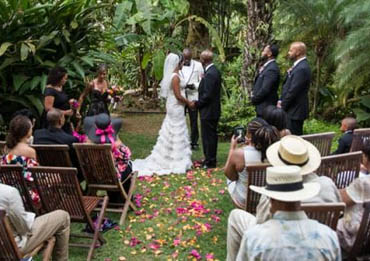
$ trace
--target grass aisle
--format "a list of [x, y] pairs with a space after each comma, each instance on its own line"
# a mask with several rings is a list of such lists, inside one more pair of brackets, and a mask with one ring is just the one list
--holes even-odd
[[[135, 202], [139, 207], [136, 212], [130, 211], [125, 224], [118, 229], [109, 231], [104, 234], [107, 243], [100, 248], [95, 250], [95, 260], [215, 260], [226, 260], [226, 239], [227, 217], [233, 207], [226, 189], [224, 174], [219, 170], [213, 172], [196, 169], [186, 174], [140, 178], [135, 194]], [[123, 130], [121, 134], [122, 141], [132, 149], [133, 158], [143, 158], [150, 154], [152, 148], [156, 141], [156, 137], [164, 115], [150, 114], [130, 115], [124, 117]], [[70, 248], [70, 260], [86, 260], [87, 251], [82, 249]], [[218, 157], [220, 161], [218, 166], [223, 166], [228, 152], [228, 143], [220, 142], [219, 146]], [[193, 160], [202, 158], [202, 152], [198, 151], [193, 154]], [[115, 221], [120, 220], [117, 214], [107, 214]], [[74, 226], [74, 229], [80, 229], [80, 226]]]

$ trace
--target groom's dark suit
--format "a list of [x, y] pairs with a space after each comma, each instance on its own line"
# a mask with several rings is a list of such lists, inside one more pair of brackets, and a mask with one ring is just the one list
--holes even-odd
[[217, 160], [217, 141], [218, 143], [217, 129], [218, 121], [220, 117], [221, 109], [220, 101], [221, 79], [221, 75], [217, 68], [213, 65], [211, 65], [206, 69], [205, 74], [199, 85], [199, 99], [196, 103], [196, 107], [200, 110], [202, 142], [205, 159], [204, 164], [210, 167], [215, 167]]
[[275, 61], [271, 61], [266, 65], [264, 65], [262, 70], [258, 74], [255, 80], [253, 88], [252, 104], [256, 106], [256, 111], [258, 118], [263, 116], [264, 109], [270, 105], [274, 105], [275, 106], [278, 100], [278, 96], [277, 92], [279, 87], [280, 73], [279, 68]]
[[288, 118], [288, 129], [290, 129], [291, 133], [295, 135], [302, 135], [303, 131], [303, 126], [304, 120], [308, 118], [309, 112], [308, 93], [311, 81], [311, 73], [309, 65], [307, 59], [303, 59], [291, 69], [288, 73], [283, 85], [281, 100], [281, 105], [283, 110], [287, 112]]

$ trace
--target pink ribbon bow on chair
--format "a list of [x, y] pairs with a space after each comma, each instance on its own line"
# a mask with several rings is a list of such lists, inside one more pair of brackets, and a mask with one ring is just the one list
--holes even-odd
[[111, 124], [105, 129], [101, 129], [97, 128], [95, 134], [98, 136], [100, 136], [100, 140], [103, 145], [106, 141], [105, 135], [107, 135], [112, 145], [114, 144], [114, 139], [112, 135], [115, 132]]

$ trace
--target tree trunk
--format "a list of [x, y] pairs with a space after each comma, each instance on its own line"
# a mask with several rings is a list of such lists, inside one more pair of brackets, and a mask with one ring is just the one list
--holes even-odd
[[314, 93], [313, 104], [313, 117], [315, 117], [317, 112], [318, 100], [318, 95], [320, 87], [321, 68], [321, 62], [323, 57], [319, 56], [317, 56], [316, 65], [316, 77]]
[[147, 97], [148, 95], [148, 87], [146, 70], [143, 68], [142, 67], [142, 63], [144, 54], [144, 50], [142, 46], [140, 46], [138, 51], [137, 58], [139, 67], [140, 77], [140, 86], [142, 90], [143, 98]]
[[248, 12], [247, 32], [246, 32], [244, 48], [244, 57], [241, 78], [242, 87], [248, 94], [250, 98], [251, 92], [255, 76], [258, 69], [260, 59], [260, 55], [264, 46], [270, 44], [272, 39], [272, 24], [273, 12], [277, 5], [277, 0], [247, 0]]
[[[189, 22], [188, 33], [186, 41], [186, 45], [192, 48], [195, 52], [196, 55], [198, 52], [210, 47], [210, 39], [208, 29], [202, 24], [193, 20]], [[190, 0], [189, 3], [190, 6], [188, 15], [195, 15], [201, 17], [209, 22], [210, 14], [210, 9], [209, 5], [208, 0]]]

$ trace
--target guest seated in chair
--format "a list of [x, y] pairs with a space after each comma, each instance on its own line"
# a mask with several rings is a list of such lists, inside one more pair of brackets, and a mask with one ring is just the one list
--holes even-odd
[[338, 142], [338, 147], [336, 151], [331, 154], [338, 154], [347, 153], [351, 151], [350, 150], [352, 144], [353, 136], [353, 132], [356, 127], [357, 122], [355, 121], [357, 120], [351, 117], [347, 117], [342, 120], [340, 130], [344, 133], [340, 138]]
[[281, 138], [287, 135], [290, 135], [291, 133], [289, 129], [287, 129], [287, 124], [288, 120], [286, 112], [282, 109], [272, 105], [268, 105], [270, 106], [266, 107], [263, 113], [263, 119], [269, 124], [275, 127], [276, 127], [280, 134]]
[[[370, 175], [362, 175], [364, 176], [355, 179], [349, 186], [345, 188], [340, 190], [343, 202], [346, 204], [346, 207], [343, 218], [339, 219], [337, 227], [337, 232], [342, 248], [346, 251], [350, 251], [355, 241], [357, 233], [359, 229], [364, 209], [363, 208], [363, 203], [370, 200]], [[369, 140], [365, 142], [363, 149], [363, 157], [366, 158], [365, 164], [368, 166], [369, 165], [370, 151], [370, 142]]]
[[68, 261], [68, 248], [70, 229], [70, 217], [68, 213], [62, 210], [57, 210], [35, 218], [35, 213], [26, 212], [19, 192], [16, 188], [4, 184], [0, 184], [0, 209], [5, 210], [6, 212], [14, 232], [14, 238], [16, 243], [22, 254], [28, 253], [35, 249], [40, 244], [54, 236], [56, 239], [55, 245], [53, 251], [53, 260], [64, 261]]
[[370, 140], [366, 140], [368, 141], [365, 141], [362, 150], [362, 161], [360, 170], [359, 177], [363, 177], [370, 176]]
[[266, 187], [249, 186], [250, 189], [271, 199], [271, 207], [270, 211], [273, 215], [271, 219], [261, 224], [255, 225], [247, 230], [243, 231], [240, 248], [229, 248], [229, 239], [233, 236], [239, 236], [228, 229], [228, 260], [249, 260], [298, 260], [302, 261], [315, 260], [341, 260], [341, 250], [337, 236], [335, 232], [327, 226], [308, 218], [304, 211], [301, 210], [301, 201], [317, 196], [320, 189], [320, 184], [313, 182], [304, 183], [298, 166], [267, 167], [266, 182]]
[[[118, 136], [122, 123], [121, 119], [111, 119], [109, 115], [104, 113], [102, 113], [95, 116], [90, 116], [85, 118], [84, 123], [84, 129], [88, 137], [88, 142], [98, 144], [111, 144], [112, 148], [112, 154], [114, 159], [118, 177], [123, 182], [132, 172], [132, 164], [130, 160], [131, 156], [131, 152], [129, 148], [122, 143]], [[119, 192], [108, 192], [109, 200], [112, 203], [123, 203]], [[127, 193], [130, 187], [131, 181], [129, 180], [123, 184], [123, 187]]]
[[[328, 177], [324, 176], [318, 176], [314, 173], [319, 167], [321, 163], [321, 156], [319, 151], [314, 145], [298, 136], [293, 135], [289, 135], [284, 137], [279, 141], [271, 145], [266, 152], [266, 156], [269, 163], [273, 166], [289, 166], [293, 164], [301, 166], [300, 173], [302, 177], [303, 184], [314, 182], [319, 184], [321, 188], [318, 194], [311, 198], [304, 199], [303, 203], [337, 203], [342, 201], [339, 191], [336, 187], [335, 183]], [[227, 245], [228, 253], [228, 260], [235, 260], [235, 257], [229, 257], [229, 253], [236, 253], [239, 248], [244, 231], [258, 224], [262, 224], [273, 217], [273, 213], [271, 213], [271, 201], [268, 196], [262, 195], [256, 210], [256, 216], [253, 215], [243, 210], [237, 209], [232, 210], [229, 216], [228, 227]]]
[[[257, 118], [248, 123], [246, 137], [238, 137], [233, 136], [231, 141], [228, 159], [225, 168], [225, 174], [228, 180], [228, 190], [235, 203], [239, 205], [245, 205], [246, 197], [246, 186], [248, 174], [245, 167], [247, 164], [254, 163], [263, 163], [266, 159], [266, 151], [269, 146], [280, 139], [280, 136], [278, 130], [260, 118]], [[238, 139], [245, 138], [245, 147], [237, 148]]]
[[[29, 144], [29, 140], [32, 135], [32, 123], [28, 117], [22, 115], [18, 115], [10, 121], [8, 134], [6, 138], [6, 150], [8, 153], [2, 156], [1, 165], [21, 165], [23, 168], [23, 175], [27, 182], [31, 185], [33, 181], [32, 175], [26, 168], [39, 165], [36, 159], [36, 152]], [[33, 188], [30, 192], [32, 199], [36, 205], [40, 200], [39, 196], [36, 190]]]
[[34, 144], [65, 144], [71, 147], [73, 143], [77, 143], [79, 140], [75, 137], [65, 132], [62, 128], [65, 123], [65, 117], [61, 110], [53, 108], [48, 111], [47, 114], [48, 128], [36, 130], [34, 134]]

